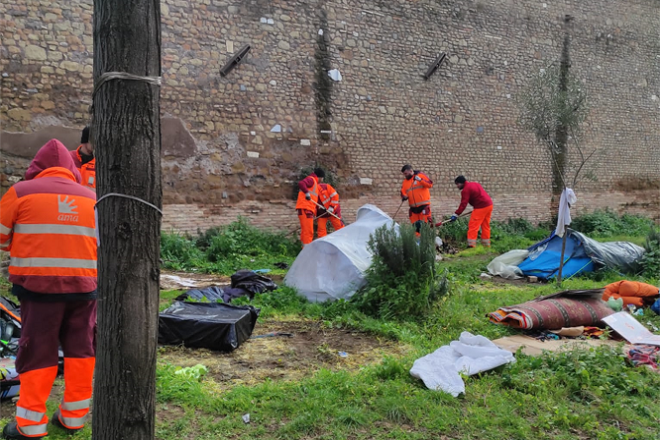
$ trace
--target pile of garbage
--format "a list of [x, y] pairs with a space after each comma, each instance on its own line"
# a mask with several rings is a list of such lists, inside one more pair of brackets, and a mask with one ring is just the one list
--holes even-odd
[[[660, 315], [660, 291], [657, 287], [640, 282], [623, 280], [609, 285], [602, 289], [564, 291], [519, 304], [501, 307], [486, 316], [492, 323], [519, 330], [519, 334], [490, 341], [485, 337], [463, 332], [459, 339], [415, 361], [410, 371], [412, 376], [423, 381], [427, 388], [448, 393], [455, 397], [466, 392], [461, 374], [470, 376], [497, 368], [516, 361], [514, 354], [521, 353], [530, 356], [539, 356], [546, 352], [605, 346], [615, 347], [624, 343], [624, 352], [633, 366], [644, 366], [660, 372], [660, 335], [655, 335], [634, 318], [644, 316], [644, 306]], [[647, 325], [658, 331], [649, 321]]]

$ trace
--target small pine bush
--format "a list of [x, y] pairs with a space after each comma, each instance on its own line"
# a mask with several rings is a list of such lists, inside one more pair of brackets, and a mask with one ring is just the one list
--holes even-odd
[[377, 318], [405, 320], [422, 318], [427, 315], [434, 300], [447, 292], [446, 273], [439, 277], [436, 271], [434, 234], [431, 228], [426, 225], [422, 227], [418, 243], [414, 226], [407, 224], [396, 227], [381, 227], [371, 237], [368, 244], [374, 255], [373, 262], [366, 274], [367, 285], [352, 299], [359, 309], [366, 314]]
[[642, 264], [644, 272], [644, 276], [647, 278], [656, 279], [660, 279], [660, 230], [656, 229], [651, 231], [648, 236], [646, 241], [645, 248], [646, 252], [642, 259]]

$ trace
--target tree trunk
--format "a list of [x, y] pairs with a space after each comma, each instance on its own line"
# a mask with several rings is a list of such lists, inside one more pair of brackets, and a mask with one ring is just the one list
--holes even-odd
[[[97, 359], [94, 391], [93, 440], [134, 440], [153, 439], [155, 432], [155, 380], [159, 289], [160, 215], [157, 210], [139, 201], [110, 195], [98, 204], [100, 246], [98, 254], [99, 280]], [[162, 203], [159, 88], [142, 81], [111, 79], [100, 87], [93, 98], [92, 135], [97, 161], [97, 193], [99, 199], [110, 192], [133, 196], [160, 207]], [[160, 76], [160, 0], [94, 0], [94, 77], [97, 84], [101, 75], [107, 72], [122, 72], [142, 76]]]
[[[568, 129], [565, 124], [561, 123], [557, 126], [555, 135], [556, 149], [552, 166], [553, 172], [553, 194], [556, 195], [560, 194], [567, 183], [563, 182], [562, 176], [566, 176]], [[570, 23], [573, 18], [567, 15], [564, 19], [565, 28], [562, 52], [560, 62], [560, 66], [559, 89], [561, 93], [566, 94], [568, 90], [569, 72], [571, 66], [570, 57]]]
[[[566, 229], [563, 236], [562, 244], [560, 260], [560, 264], [558, 272], [557, 283], [558, 287], [561, 288], [562, 286], [563, 267], [564, 265], [565, 251], [568, 233]], [[566, 226], [565, 224], [564, 227]]]

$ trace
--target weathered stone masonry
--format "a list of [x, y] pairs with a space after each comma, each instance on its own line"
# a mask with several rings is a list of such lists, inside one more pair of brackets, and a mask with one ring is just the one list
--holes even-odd
[[[656, 0], [559, 1], [503, 0], [311, 0], [161, 1], [163, 32], [163, 173], [166, 208], [165, 229], [194, 230], [228, 222], [243, 214], [262, 226], [281, 227], [293, 224], [293, 184], [301, 168], [322, 162], [338, 174], [344, 209], [350, 221], [358, 206], [370, 201], [393, 213], [399, 205], [400, 166], [407, 161], [434, 177], [434, 211], [445, 215], [455, 209], [459, 196], [451, 182], [458, 173], [481, 182], [495, 198], [497, 218], [524, 216], [534, 220], [548, 219], [551, 175], [548, 158], [532, 137], [517, 126], [516, 96], [527, 76], [559, 58], [564, 14], [574, 16], [572, 66], [589, 91], [591, 111], [586, 127], [585, 147], [602, 149], [594, 170], [599, 180], [578, 187], [579, 210], [604, 207], [659, 216], [660, 134], [658, 113], [660, 104], [660, 6]], [[1, 54], [2, 191], [23, 174], [29, 157], [50, 137], [61, 138], [71, 149], [77, 145], [79, 129], [88, 121], [92, 76], [92, 1], [15, 0], [0, 4]], [[244, 44], [252, 46], [247, 59], [223, 78], [218, 70]], [[440, 51], [449, 54], [446, 61], [427, 82], [421, 76]], [[342, 82], [321, 81], [329, 67], [341, 71]]]

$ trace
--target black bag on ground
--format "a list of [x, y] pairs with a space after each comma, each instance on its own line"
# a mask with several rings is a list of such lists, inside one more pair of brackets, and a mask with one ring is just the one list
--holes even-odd
[[269, 291], [276, 290], [278, 287], [271, 279], [256, 273], [250, 270], [240, 270], [231, 276], [231, 288], [242, 288], [252, 293], [252, 296], [258, 293], [260, 294]]
[[235, 306], [219, 303], [191, 303], [176, 301], [159, 315], [159, 332], [158, 343], [166, 345], [184, 345], [191, 348], [205, 348], [218, 351], [233, 351], [250, 337], [256, 323], [260, 310], [250, 306]]

